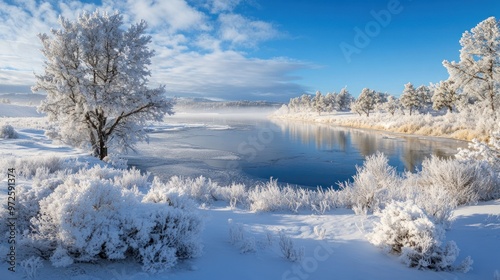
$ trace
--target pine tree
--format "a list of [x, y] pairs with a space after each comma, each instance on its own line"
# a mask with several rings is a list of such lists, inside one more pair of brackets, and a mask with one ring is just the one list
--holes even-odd
[[419, 95], [414, 87], [411, 83], [407, 83], [409, 84], [405, 84], [405, 89], [404, 89], [400, 99], [401, 103], [404, 108], [409, 109], [409, 112], [411, 116], [413, 111], [413, 110], [421, 108], [421, 104], [422, 104], [420, 95]]
[[420, 108], [430, 109], [432, 106], [432, 98], [433, 94], [432, 90], [428, 87], [424, 85], [420, 85], [416, 90], [417, 93], [420, 97], [421, 105], [420, 103]]
[[340, 111], [348, 111], [351, 105], [351, 103], [353, 99], [352, 95], [350, 94], [348, 90], [344, 87], [337, 96], [337, 100], [338, 108]]
[[303, 94], [300, 98], [300, 107], [301, 107], [303, 111], [310, 111], [310, 110], [312, 107], [312, 99], [310, 95], [308, 94]]
[[449, 112], [453, 112], [453, 108], [459, 97], [456, 86], [455, 82], [451, 80], [445, 80], [447, 81], [442, 81], [432, 87], [434, 87], [434, 95], [432, 96], [433, 108], [435, 110], [440, 110], [443, 108], [448, 108]]
[[319, 115], [326, 110], [326, 106], [325, 102], [324, 97], [320, 91], [317, 91], [315, 97], [314, 96], [311, 103], [313, 104], [315, 110], [318, 114]]
[[463, 35], [460, 41], [462, 48], [460, 51], [460, 62], [453, 62], [443, 61], [443, 64], [447, 69], [450, 75], [450, 80], [453, 80], [458, 86], [462, 87], [465, 94], [472, 94], [477, 96], [481, 100], [487, 102], [488, 106], [492, 111], [496, 111], [500, 89], [500, 23], [493, 16], [480, 23], [474, 28], [470, 32], [466, 31]]
[[368, 117], [371, 111], [374, 110], [376, 102], [376, 97], [377, 95], [375, 91], [367, 88], [364, 88], [361, 93], [357, 100], [355, 101], [353, 107], [350, 109], [352, 109], [360, 114], [362, 114], [359, 112], [363, 112]]
[[390, 94], [387, 98], [387, 103], [386, 101], [383, 105], [383, 109], [385, 110], [393, 116], [394, 116], [395, 112], [400, 108], [400, 100], [395, 97], [391, 95]]
[[325, 109], [327, 112], [331, 112], [337, 109], [336, 96], [338, 94], [334, 93], [327, 93], [325, 96], [324, 100], [325, 102]]
[[46, 59], [44, 73], [36, 76], [36, 83], [32, 91], [45, 91], [47, 96], [38, 109], [46, 113], [51, 121], [57, 123], [57, 129], [50, 134], [72, 145], [91, 147], [93, 155], [102, 159], [107, 156], [110, 147], [122, 150], [130, 149], [138, 141], [147, 139], [144, 127], [147, 121], [161, 121], [166, 114], [173, 114], [172, 103], [164, 98], [164, 86], [152, 89], [147, 87], [149, 72], [148, 67], [154, 54], [147, 46], [152, 37], [145, 35], [146, 23], [142, 21], [123, 31], [123, 16], [118, 13], [111, 15], [95, 12], [91, 14], [83, 13], [73, 22], [60, 17], [61, 30], [52, 30], [52, 36], [45, 34], [38, 35], [43, 45], [42, 52]]

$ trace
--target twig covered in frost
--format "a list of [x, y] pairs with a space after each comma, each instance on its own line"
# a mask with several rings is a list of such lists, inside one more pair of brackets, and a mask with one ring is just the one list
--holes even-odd
[[20, 262], [20, 266], [23, 267], [25, 273], [27, 278], [30, 279], [35, 279], [37, 276], [39, 268], [43, 268], [43, 262], [41, 258], [39, 257], [31, 256], [31, 257]]
[[292, 239], [286, 235], [283, 231], [279, 231], [279, 245], [284, 258], [288, 260], [293, 262], [297, 262], [301, 261], [304, 256], [304, 249], [305, 248], [301, 247], [297, 249]]
[[241, 253], [250, 253], [256, 251], [256, 242], [254, 237], [248, 237], [245, 235], [245, 231], [241, 223], [235, 223], [232, 219], [228, 219], [229, 231], [229, 240], [231, 244], [239, 248]]

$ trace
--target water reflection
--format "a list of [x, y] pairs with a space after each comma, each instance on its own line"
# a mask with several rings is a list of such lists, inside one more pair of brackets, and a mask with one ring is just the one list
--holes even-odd
[[[467, 142], [448, 139], [410, 136], [398, 134], [398, 135], [381, 131], [373, 130], [365, 130], [341, 127], [323, 124], [314, 124], [292, 121], [272, 120], [273, 124], [277, 125], [285, 136], [296, 142], [300, 141], [300, 144], [309, 146], [314, 145], [316, 150], [327, 151], [346, 154], [347, 153], [357, 153], [362, 159], [379, 151], [384, 153], [389, 159], [391, 164], [396, 166], [399, 171], [414, 171], [421, 166], [422, 161], [431, 155], [445, 158], [452, 157], [456, 152], [458, 147], [467, 147]], [[345, 162], [348, 164], [349, 160]]]

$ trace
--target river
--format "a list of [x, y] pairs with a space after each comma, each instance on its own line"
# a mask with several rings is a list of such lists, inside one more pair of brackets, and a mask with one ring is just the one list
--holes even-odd
[[362, 166], [365, 157], [380, 151], [388, 157], [390, 165], [395, 166], [398, 172], [416, 171], [426, 157], [433, 155], [441, 157], [452, 157], [458, 148], [467, 146], [466, 142], [450, 139], [401, 135], [384, 132], [298, 122], [269, 120], [262, 114], [181, 114], [166, 118], [166, 123], [151, 126], [149, 144], [141, 143], [137, 148], [137, 153], [132, 153], [127, 156], [130, 165], [136, 166], [143, 171], [147, 171], [165, 180], [174, 175], [194, 177], [202, 175], [222, 184], [234, 182], [250, 184], [261, 181], [267, 181], [271, 176], [279, 182], [311, 188], [337, 186], [337, 182], [349, 181], [356, 172], [356, 166]]

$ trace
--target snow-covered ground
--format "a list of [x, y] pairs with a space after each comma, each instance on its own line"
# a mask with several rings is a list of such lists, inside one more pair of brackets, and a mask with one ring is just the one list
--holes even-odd
[[[141, 271], [141, 265], [130, 261], [100, 261], [96, 263], [77, 263], [65, 268], [55, 268], [46, 260], [38, 271], [37, 279], [73, 279], [77, 280], [118, 279], [260, 279], [412, 279], [500, 279], [500, 200], [496, 200], [458, 208], [454, 213], [455, 221], [446, 233], [447, 239], [455, 241], [461, 250], [458, 261], [470, 255], [474, 261], [473, 270], [465, 274], [458, 272], [440, 272], [412, 269], [399, 262], [396, 256], [386, 254], [368, 242], [366, 236], [378, 218], [372, 215], [364, 216], [355, 215], [351, 209], [333, 209], [321, 215], [308, 211], [293, 213], [288, 212], [256, 213], [246, 209], [231, 208], [227, 203], [221, 201], [199, 206], [199, 211], [205, 223], [205, 228], [201, 236], [204, 247], [202, 256], [181, 262], [171, 270], [158, 274], [149, 274]], [[0, 157], [4, 159], [50, 155], [74, 158], [94, 164], [99, 162], [80, 150], [54, 143], [45, 136], [42, 127], [45, 121], [32, 118], [22, 120], [22, 110], [16, 107], [16, 118], [2, 120], [0, 124], [9, 123], [14, 126], [19, 134], [19, 139], [0, 139]], [[292, 262], [284, 259], [280, 247], [280, 233], [290, 237], [297, 250], [304, 249], [302, 261]], [[0, 279], [27, 279], [22, 267], [18, 263], [16, 274], [9, 271], [7, 262], [0, 262]], [[0, 200], [3, 208], [7, 205], [7, 170], [0, 173]], [[1, 233], [0, 254], [6, 256], [7, 233]], [[170, 126], [165, 124], [151, 128], [158, 130], [171, 130], [184, 129], [180, 126]], [[240, 233], [237, 238], [229, 234], [229, 228]], [[227, 127], [209, 127], [213, 129], [227, 129]], [[33, 117], [28, 109], [26, 116]]]

